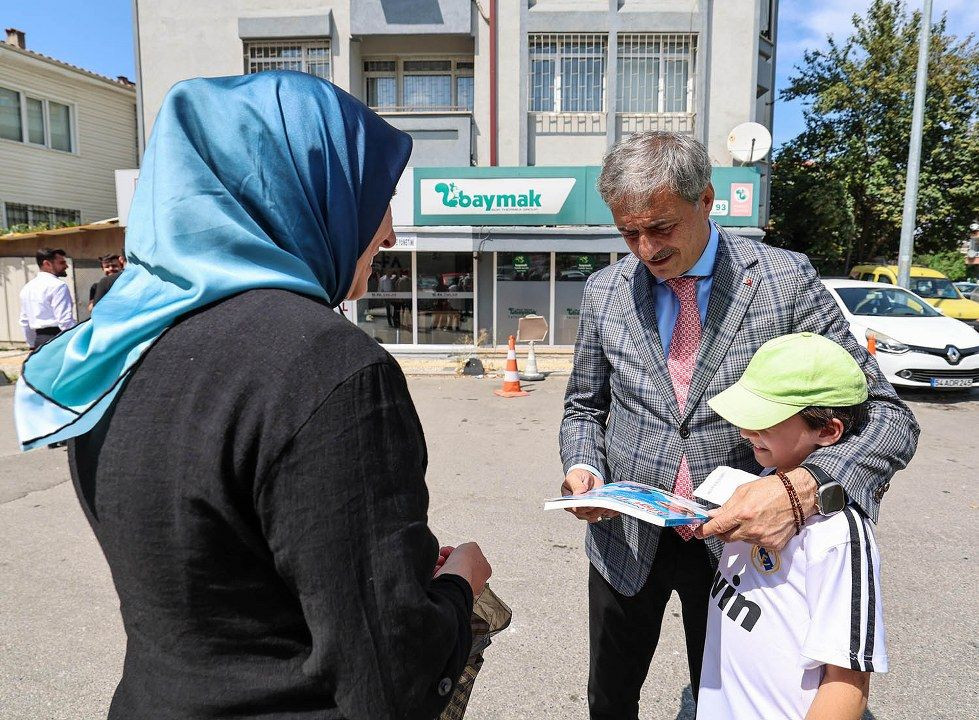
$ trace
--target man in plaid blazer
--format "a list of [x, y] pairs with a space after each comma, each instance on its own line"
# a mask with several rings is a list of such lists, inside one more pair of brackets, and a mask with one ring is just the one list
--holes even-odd
[[[632, 254], [590, 276], [584, 290], [573, 371], [567, 389], [559, 442], [566, 477], [562, 493], [579, 493], [606, 482], [630, 480], [680, 492], [683, 482], [695, 489], [715, 467], [725, 465], [760, 473], [749, 442], [709, 408], [706, 401], [739, 379], [755, 351], [766, 341], [784, 334], [808, 331], [824, 335], [848, 349], [869, 377], [869, 421], [861, 432], [836, 445], [818, 450], [807, 465], [788, 474], [808, 516], [821, 510], [820, 501], [838, 482], [851, 500], [876, 522], [880, 500], [893, 474], [905, 466], [914, 453], [919, 430], [913, 416], [881, 374], [875, 360], [849, 335], [847, 323], [805, 256], [731, 234], [709, 222], [714, 195], [710, 180], [710, 159], [701, 143], [681, 135], [656, 132], [637, 134], [617, 144], [607, 155], [598, 186]], [[772, 475], [745, 486], [692, 538], [601, 509], [579, 509], [573, 514], [589, 522], [585, 547], [591, 563], [589, 582], [590, 650], [589, 699], [592, 720], [637, 718], [639, 694], [657, 643], [665, 606], [674, 589], [681, 600], [692, 691], [698, 694], [710, 585], [723, 541], [744, 540], [778, 549], [796, 531], [788, 490]], [[689, 375], [683, 380], [683, 351], [691, 346]], [[685, 275], [689, 289], [685, 301], [676, 282]]]

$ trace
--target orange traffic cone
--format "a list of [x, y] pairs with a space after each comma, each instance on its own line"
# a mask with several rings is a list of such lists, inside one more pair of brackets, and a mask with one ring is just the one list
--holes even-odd
[[867, 338], [867, 350], [870, 355], [876, 355], [877, 342], [875, 334], [870, 333]]
[[507, 358], [503, 384], [502, 388], [494, 391], [495, 395], [506, 398], [530, 395], [521, 389], [516, 359], [515, 340], [513, 335], [509, 336]]

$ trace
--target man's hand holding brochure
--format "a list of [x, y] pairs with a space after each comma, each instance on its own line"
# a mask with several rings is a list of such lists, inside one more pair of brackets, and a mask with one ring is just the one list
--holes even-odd
[[[708, 508], [695, 501], [681, 497], [662, 489], [639, 483], [625, 481], [604, 485], [580, 494], [568, 495], [546, 501], [543, 509], [601, 508], [632, 516], [649, 523], [664, 527], [701, 524], [709, 519]], [[758, 479], [755, 475], [728, 467], [722, 466], [713, 471], [694, 493], [695, 497], [717, 505], [723, 504], [738, 486]]]

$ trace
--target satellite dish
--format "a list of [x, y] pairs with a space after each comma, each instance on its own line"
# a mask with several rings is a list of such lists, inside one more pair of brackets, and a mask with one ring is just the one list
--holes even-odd
[[764, 159], [770, 151], [772, 146], [772, 138], [770, 133], [763, 125], [753, 122], [748, 122], [737, 125], [730, 133], [727, 142], [728, 150], [734, 158], [743, 163], [752, 163]]

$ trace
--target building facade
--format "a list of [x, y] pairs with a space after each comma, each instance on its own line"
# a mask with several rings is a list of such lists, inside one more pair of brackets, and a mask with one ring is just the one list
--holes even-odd
[[614, 141], [640, 130], [665, 129], [688, 133], [704, 142], [715, 163], [715, 220], [746, 234], [760, 235], [768, 216], [768, 168], [766, 160], [741, 167], [727, 151], [727, 137], [736, 124], [751, 121], [772, 127], [777, 0], [338, 0], [331, 2], [300, 0], [135, 1], [141, 139], [148, 135], [166, 91], [180, 79], [286, 69], [308, 72], [333, 81], [414, 137], [413, 155], [393, 203], [399, 247], [379, 255], [366, 298], [344, 308], [350, 318], [384, 344], [404, 349], [504, 343], [524, 314], [543, 315], [550, 323], [549, 344], [573, 345], [584, 279], [628, 251], [593, 187], [603, 155]]
[[116, 216], [115, 169], [136, 167], [138, 160], [135, 85], [124, 78], [114, 80], [27, 50], [24, 33], [10, 28], [0, 46], [0, 222], [0, 228], [65, 222], [88, 223]]

